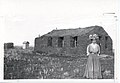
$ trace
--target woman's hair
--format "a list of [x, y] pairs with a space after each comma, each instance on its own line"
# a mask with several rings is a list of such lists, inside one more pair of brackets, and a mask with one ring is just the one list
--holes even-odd
[[92, 41], [93, 41], [93, 39], [89, 39]]
[[97, 41], [97, 39], [90, 39], [92, 43], [93, 40], [95, 40]]

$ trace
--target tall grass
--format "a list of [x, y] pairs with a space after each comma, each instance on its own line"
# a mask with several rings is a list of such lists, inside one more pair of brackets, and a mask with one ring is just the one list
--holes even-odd
[[[49, 56], [50, 55], [46, 56], [42, 54], [38, 54], [33, 51], [33, 49], [25, 49], [25, 50], [21, 48], [13, 48], [15, 49], [11, 49], [5, 50], [4, 61], [4, 79], [84, 79], [83, 76], [87, 59], [87, 57], [66, 57], [62, 56], [61, 58], [59, 55], [59, 57], [55, 55]], [[114, 59], [101, 59], [100, 62], [101, 60], [102, 69], [103, 79], [105, 78], [110, 79], [114, 78]]]

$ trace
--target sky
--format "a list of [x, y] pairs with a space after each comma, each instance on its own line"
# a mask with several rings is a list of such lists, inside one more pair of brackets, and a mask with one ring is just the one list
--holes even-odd
[[[4, 43], [11, 42], [12, 42], [16, 45], [23, 45], [21, 44], [25, 41], [29, 41], [31, 46], [34, 46], [34, 39], [39, 36], [37, 35], [42, 35], [47, 33], [57, 28], [58, 29], [78, 28], [80, 27], [82, 28], [90, 26], [98, 25], [102, 26], [111, 37], [113, 40], [113, 47], [115, 47], [116, 37], [116, 32], [117, 22], [116, 24], [117, 18], [114, 16], [117, 16], [117, 0], [0, 0], [0, 21], [3, 26], [2, 33], [3, 31], [4, 39]], [[108, 13], [116, 13], [114, 14], [106, 14]]]

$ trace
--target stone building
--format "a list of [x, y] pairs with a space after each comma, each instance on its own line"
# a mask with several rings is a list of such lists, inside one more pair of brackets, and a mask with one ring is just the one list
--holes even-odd
[[14, 48], [14, 43], [10, 42], [8, 43], [4, 43], [4, 49], [10, 49]]
[[89, 45], [91, 41], [89, 39], [89, 35], [92, 34], [98, 34], [99, 38], [97, 41], [100, 46], [101, 50], [101, 53], [104, 54], [112, 54], [112, 40], [111, 38], [105, 30], [100, 26], [89, 26], [91, 27], [82, 28], [70, 29], [66, 29], [54, 30], [40, 37], [35, 38], [35, 44], [34, 51], [39, 52], [44, 52], [52, 54], [59, 54], [74, 56], [72, 55], [80, 56], [86, 54], [86, 50], [88, 43]]

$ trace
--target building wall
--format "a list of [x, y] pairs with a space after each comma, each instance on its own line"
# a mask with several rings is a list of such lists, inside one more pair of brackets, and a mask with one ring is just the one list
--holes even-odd
[[4, 49], [9, 49], [14, 48], [14, 43], [4, 43]]
[[28, 49], [29, 48], [29, 44], [23, 44], [23, 49]]
[[[77, 42], [77, 46], [75, 47], [71, 47], [70, 44], [70, 37], [72, 36], [64, 36], [64, 47], [58, 47], [58, 38], [57, 36], [53, 36], [52, 39], [52, 46], [47, 46], [48, 40], [48, 36], [45, 36], [38, 38], [35, 39], [35, 51], [40, 52], [45, 52], [50, 54], [54, 53], [52, 54], [56, 53], [69, 56], [81, 56], [85, 54], [86, 54], [87, 45], [91, 43], [91, 42], [88, 38], [90, 34], [97, 33], [100, 37], [101, 35], [101, 39], [99, 40], [97, 40], [97, 41], [101, 48], [101, 53], [104, 54], [112, 54], [112, 39], [104, 32], [106, 31], [99, 30], [101, 31], [93, 30], [95, 31], [91, 31], [90, 33], [80, 36], [78, 36]], [[107, 36], [107, 42], [105, 38], [105, 37]], [[106, 43], [107, 47], [106, 49], [105, 45]]]

